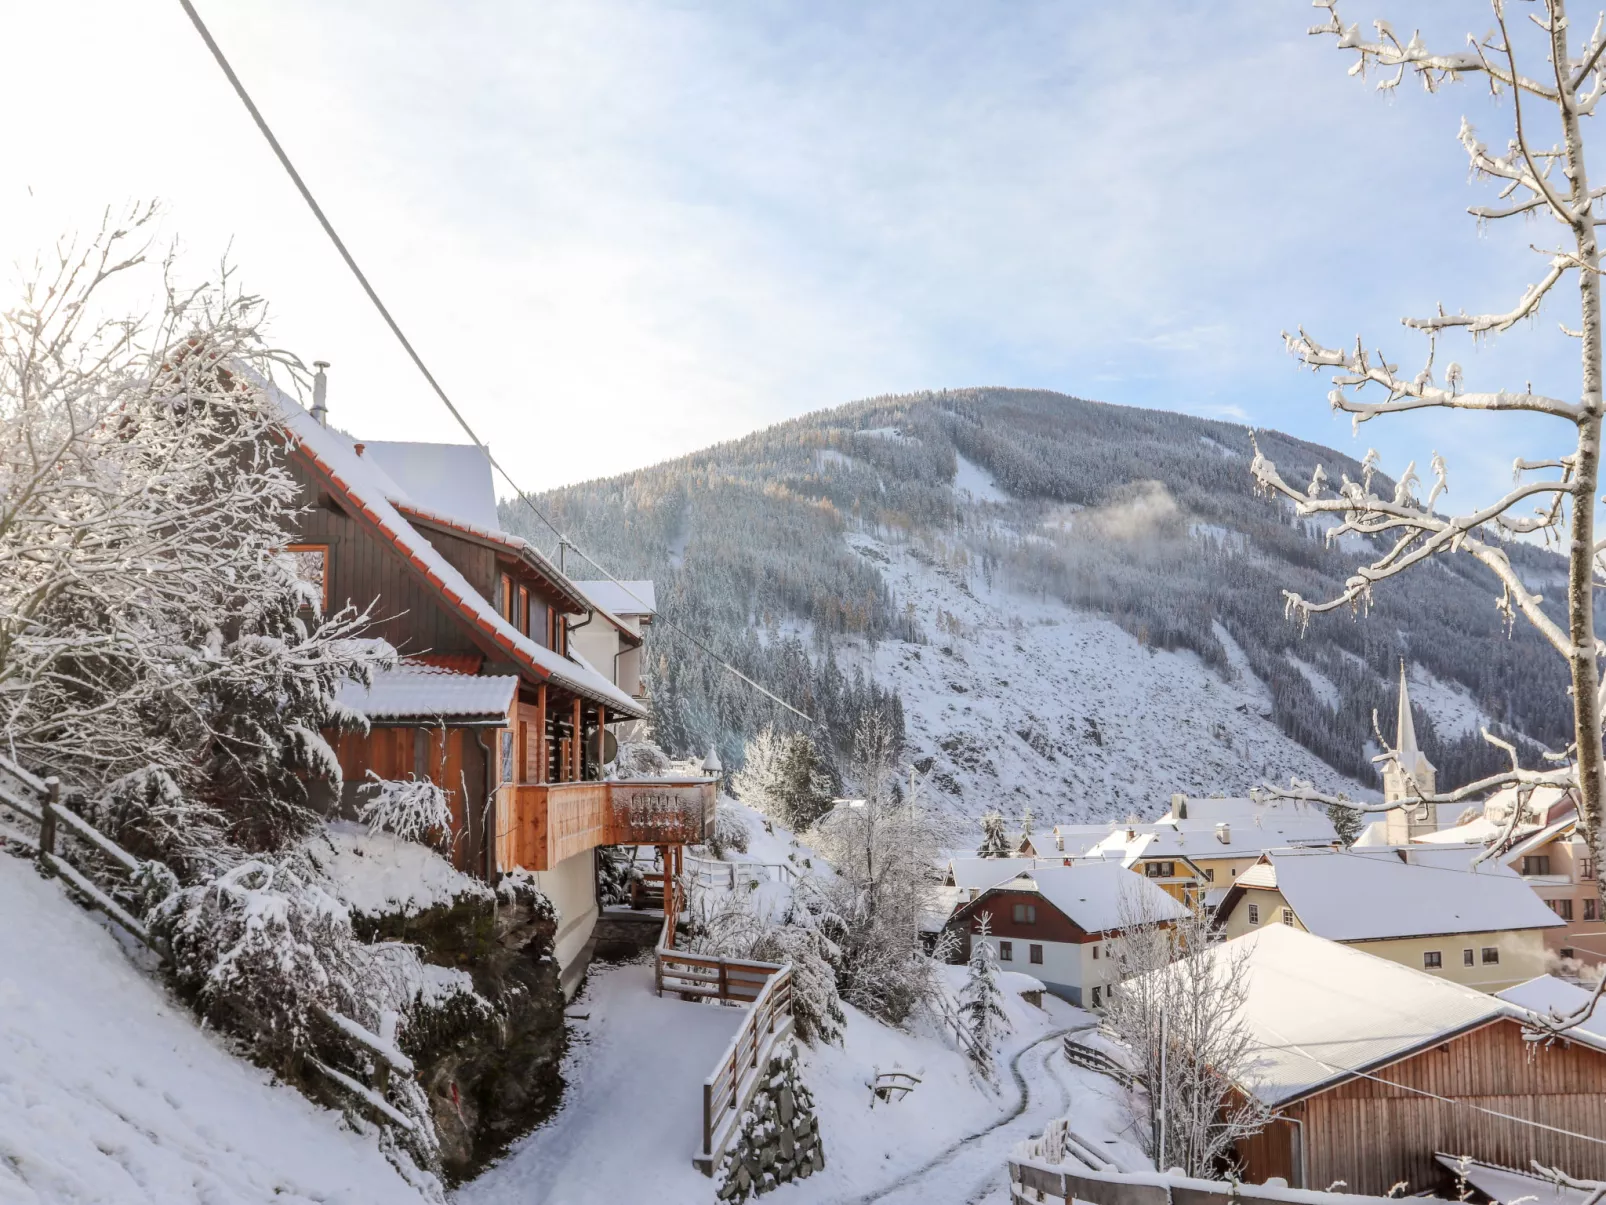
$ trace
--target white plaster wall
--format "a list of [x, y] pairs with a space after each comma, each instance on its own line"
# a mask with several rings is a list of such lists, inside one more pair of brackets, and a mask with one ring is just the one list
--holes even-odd
[[563, 976], [565, 991], [570, 992], [584, 968], [584, 955], [598, 916], [593, 853], [588, 850], [571, 856], [547, 871], [534, 872], [533, 876], [539, 888], [548, 895], [559, 911], [559, 922], [554, 952]]

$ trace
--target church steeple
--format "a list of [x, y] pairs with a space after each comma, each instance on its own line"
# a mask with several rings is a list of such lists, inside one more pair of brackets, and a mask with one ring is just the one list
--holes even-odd
[[1436, 793], [1436, 769], [1423, 753], [1418, 745], [1409, 697], [1405, 661], [1401, 658], [1394, 755], [1383, 766], [1384, 802], [1401, 804], [1386, 815], [1390, 843], [1405, 843], [1423, 832], [1437, 831], [1437, 805], [1419, 803], [1419, 796]]

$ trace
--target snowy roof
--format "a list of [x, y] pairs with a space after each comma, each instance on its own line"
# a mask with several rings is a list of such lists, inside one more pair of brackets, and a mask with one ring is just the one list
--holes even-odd
[[518, 688], [517, 676], [486, 676], [468, 675], [433, 666], [405, 662], [392, 670], [375, 672], [369, 688], [350, 680], [342, 682], [336, 691], [336, 703], [359, 712], [374, 721], [425, 718], [499, 718], [507, 716]]
[[1463, 1178], [1470, 1187], [1501, 1205], [1582, 1205], [1593, 1195], [1593, 1190], [1567, 1187], [1528, 1171], [1522, 1171], [1446, 1153], [1437, 1153], [1435, 1159], [1453, 1176]]
[[[1481, 816], [1469, 822], [1421, 834], [1413, 839], [1418, 844], [1458, 843], [1477, 842], [1486, 844], [1500, 837], [1505, 827]], [[1518, 827], [1518, 833], [1532, 830], [1532, 824]]]
[[1553, 927], [1564, 924], [1521, 879], [1503, 867], [1486, 864], [1471, 868], [1404, 863], [1394, 856], [1344, 851], [1290, 850], [1267, 853], [1267, 862], [1240, 875], [1231, 896], [1250, 886], [1275, 886], [1309, 932], [1337, 941], [1347, 941]]
[[[1544, 1017], [1565, 1017], [1583, 1008], [1591, 1000], [1591, 991], [1551, 975], [1542, 975], [1496, 993], [1499, 998]], [[1606, 1004], [1597, 1004], [1593, 1013], [1582, 1023], [1569, 1029], [1566, 1034], [1587, 1044], [1606, 1048]]]
[[948, 866], [954, 881], [954, 886], [967, 891], [982, 891], [1035, 868], [1037, 860], [1029, 857], [1015, 858], [985, 858], [973, 857], [954, 857]]
[[372, 458], [404, 495], [391, 501], [405, 501], [425, 510], [491, 530], [500, 529], [491, 464], [487, 452], [475, 445], [374, 441], [364, 441], [363, 459]]
[[[1195, 797], [1183, 795], [1173, 796], [1169, 809], [1159, 820], [1166, 821], [1181, 818], [1194, 821], [1255, 823], [1257, 819], [1270, 815], [1293, 816], [1311, 816], [1326, 820], [1326, 809], [1304, 800], [1278, 799], [1259, 801], [1245, 797]], [[1179, 804], [1183, 813], [1183, 817], [1178, 817]]]
[[598, 606], [618, 616], [634, 617], [656, 613], [655, 583], [650, 580], [630, 580], [617, 582], [610, 580], [576, 580], [573, 584]]
[[1116, 824], [1109, 829], [1106, 836], [1087, 850], [1096, 855], [1119, 851], [1131, 862], [1140, 858], [1208, 858], [1241, 857], [1293, 846], [1331, 846], [1337, 843], [1337, 833], [1325, 812], [1266, 809], [1243, 821], [1220, 821], [1210, 818], [1171, 820], [1148, 824]]
[[1247, 969], [1247, 986], [1239, 1017], [1258, 1048], [1255, 1067], [1244, 1086], [1268, 1104], [1277, 1105], [1509, 1012], [1509, 1006], [1495, 997], [1288, 926], [1271, 925], [1211, 947], [1205, 955], [1225, 967], [1224, 960], [1243, 956]]
[[1113, 930], [1134, 918], [1157, 921], [1180, 919], [1187, 912], [1184, 906], [1146, 878], [1123, 868], [1115, 862], [1089, 862], [1066, 866], [1045, 866], [1031, 872], [1031, 880], [1044, 899], [1085, 931], [1091, 933]]
[[280, 409], [286, 434], [350, 504], [355, 517], [374, 526], [445, 599], [486, 639], [539, 679], [548, 679], [625, 715], [641, 718], [646, 714], [641, 705], [595, 672], [586, 670], [519, 632], [398, 511], [387, 493], [385, 475], [356, 454], [349, 437], [320, 425], [305, 409], [271, 384], [258, 378], [266, 400]]

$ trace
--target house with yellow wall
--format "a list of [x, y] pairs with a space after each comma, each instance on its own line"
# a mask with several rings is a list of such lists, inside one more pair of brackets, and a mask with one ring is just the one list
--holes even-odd
[[1372, 850], [1288, 850], [1268, 852], [1239, 876], [1218, 905], [1216, 922], [1228, 940], [1270, 925], [1286, 925], [1485, 992], [1496, 992], [1545, 972], [1547, 933], [1565, 923], [1536, 896], [1524, 879], [1499, 863], [1473, 864], [1473, 850], [1439, 850], [1409, 859], [1406, 851], [1384, 848]]

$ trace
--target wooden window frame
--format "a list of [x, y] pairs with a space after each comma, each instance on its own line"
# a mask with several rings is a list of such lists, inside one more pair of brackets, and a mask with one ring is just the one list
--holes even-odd
[[322, 595], [321, 604], [324, 614], [328, 614], [329, 604], [329, 587], [330, 545], [326, 543], [294, 543], [285, 546], [284, 551], [288, 553], [307, 553], [316, 552], [322, 555], [323, 565], [321, 577], [321, 587]]
[[1013, 962], [1013, 945], [1012, 941], [1006, 940], [999, 940], [998, 944], [999, 950], [999, 962], [1008, 961]]
[[530, 592], [528, 586], [519, 583], [516, 592], [516, 620], [515, 625], [523, 635], [529, 636]]
[[1424, 951], [1423, 956], [1423, 970], [1435, 970], [1442, 969], [1442, 951]]
[[1285, 907], [1281, 910], [1281, 923], [1286, 926], [1293, 927], [1295, 923], [1295, 917], [1294, 912], [1291, 908]]
[[1248, 923], [1252, 925], [1259, 925], [1259, 908], [1257, 903], [1248, 903], [1246, 906]]
[[1033, 965], [1043, 965], [1044, 957], [1043, 948], [1042, 944], [1033, 943], [1029, 945], [1029, 963]]

